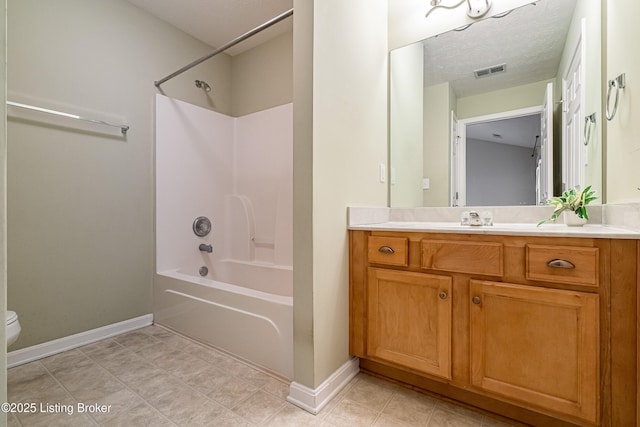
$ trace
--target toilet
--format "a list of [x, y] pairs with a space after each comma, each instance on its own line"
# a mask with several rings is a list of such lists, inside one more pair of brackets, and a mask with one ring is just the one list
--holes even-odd
[[6, 335], [7, 347], [14, 343], [17, 339], [21, 331], [21, 327], [18, 318], [17, 314], [13, 311], [6, 311]]

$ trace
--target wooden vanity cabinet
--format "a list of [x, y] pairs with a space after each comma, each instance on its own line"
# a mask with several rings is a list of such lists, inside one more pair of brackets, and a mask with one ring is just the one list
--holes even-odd
[[451, 290], [452, 282], [450, 277], [375, 268], [369, 268], [367, 286], [367, 345], [366, 354], [373, 358], [408, 367], [417, 371], [443, 378], [451, 378], [450, 365], [451, 337]]
[[598, 344], [598, 295], [589, 293], [494, 282], [470, 280], [472, 300], [470, 307], [470, 353], [471, 385], [488, 392], [516, 401], [526, 402], [561, 413], [570, 415], [595, 423], [597, 419], [598, 387]]
[[361, 369], [439, 394], [532, 425], [626, 426], [636, 424], [636, 300], [638, 244], [635, 240], [560, 238], [351, 230], [350, 235], [350, 352], [360, 358]]

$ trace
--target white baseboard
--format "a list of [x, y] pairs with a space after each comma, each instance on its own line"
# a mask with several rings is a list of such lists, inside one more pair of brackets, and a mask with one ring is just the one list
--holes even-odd
[[359, 359], [354, 357], [345, 363], [320, 385], [315, 389], [311, 389], [301, 384], [294, 382], [291, 383], [287, 401], [315, 415], [319, 413], [322, 408], [343, 388], [345, 387], [350, 380], [358, 374], [359, 370]]
[[153, 324], [153, 314], [148, 314], [142, 316], [76, 334], [40, 344], [7, 353], [7, 367], [10, 368], [85, 345], [107, 338], [114, 336]]

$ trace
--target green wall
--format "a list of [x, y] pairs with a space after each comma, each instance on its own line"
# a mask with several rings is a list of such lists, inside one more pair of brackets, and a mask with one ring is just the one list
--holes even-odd
[[[626, 75], [626, 88], [620, 91], [617, 115], [611, 121], [599, 120], [605, 126], [606, 144], [606, 203], [638, 203], [640, 199], [640, 167], [640, 121], [638, 117], [640, 113], [640, 99], [637, 94], [640, 77], [640, 55], [635, 44], [640, 36], [640, 27], [637, 22], [637, 16], [640, 11], [640, 2], [627, 0], [608, 0], [606, 14], [606, 72], [603, 77], [608, 81], [623, 73]], [[615, 95], [611, 94], [610, 107], [613, 111]]]
[[232, 87], [231, 112], [233, 116], [241, 116], [292, 102], [293, 98], [293, 35], [291, 31], [277, 37], [268, 42], [233, 57], [231, 63], [232, 79], [231, 77]]
[[387, 18], [387, 0], [382, 0], [294, 0], [294, 296], [294, 381], [314, 389], [349, 360], [348, 343], [348, 241], [346, 209], [348, 205], [385, 206], [387, 201], [387, 185], [379, 182], [379, 164], [387, 164], [387, 96], [388, 56], [386, 28]]

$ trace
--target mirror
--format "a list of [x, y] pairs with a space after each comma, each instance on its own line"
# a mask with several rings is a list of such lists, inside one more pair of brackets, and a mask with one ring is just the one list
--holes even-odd
[[[547, 198], [571, 187], [591, 185], [599, 192], [602, 187], [602, 164], [600, 121], [601, 92], [600, 1], [582, 0], [540, 0], [505, 13], [393, 50], [390, 56], [390, 133], [389, 201], [391, 207], [443, 206], [461, 205], [484, 206], [544, 204]], [[596, 124], [586, 118], [595, 113]]]

